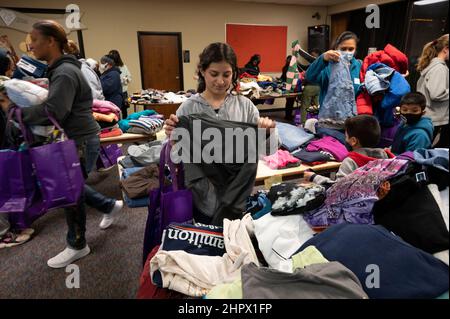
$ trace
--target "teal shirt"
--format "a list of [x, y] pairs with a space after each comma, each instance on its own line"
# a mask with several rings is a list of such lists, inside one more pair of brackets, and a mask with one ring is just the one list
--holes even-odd
[[[323, 54], [319, 57], [311, 64], [309, 66], [306, 73], [306, 77], [307, 81], [320, 85], [320, 89], [319, 102], [321, 106], [328, 89], [329, 80], [331, 69], [330, 62], [324, 61]], [[362, 65], [361, 61], [356, 59], [353, 57], [351, 61], [350, 70], [351, 77], [354, 87], [355, 97], [358, 95], [361, 87], [360, 80], [360, 70]]]

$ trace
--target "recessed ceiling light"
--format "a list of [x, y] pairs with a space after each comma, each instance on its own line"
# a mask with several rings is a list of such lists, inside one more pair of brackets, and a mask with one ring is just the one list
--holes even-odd
[[447, 1], [448, 0], [422, 0], [420, 1], [416, 1], [415, 0], [414, 5], [419, 5], [419, 6], [423, 5], [427, 5], [435, 3]]

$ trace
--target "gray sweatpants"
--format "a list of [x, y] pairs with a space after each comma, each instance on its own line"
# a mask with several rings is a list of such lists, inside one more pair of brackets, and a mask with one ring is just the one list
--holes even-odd
[[10, 225], [8, 221], [8, 215], [6, 214], [0, 213], [0, 237], [1, 237], [7, 233], [10, 228]]

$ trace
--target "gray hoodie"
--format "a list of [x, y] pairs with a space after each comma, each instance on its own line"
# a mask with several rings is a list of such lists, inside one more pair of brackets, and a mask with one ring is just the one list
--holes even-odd
[[432, 59], [428, 67], [423, 70], [417, 84], [417, 91], [425, 95], [427, 103], [426, 113], [432, 120], [434, 126], [441, 126], [449, 123], [449, 69], [444, 61], [436, 57], [437, 58]]
[[100, 79], [93, 69], [89, 66], [85, 59], [78, 59], [81, 63], [81, 71], [86, 80], [91, 88], [93, 97], [93, 99], [98, 100], [105, 100]]

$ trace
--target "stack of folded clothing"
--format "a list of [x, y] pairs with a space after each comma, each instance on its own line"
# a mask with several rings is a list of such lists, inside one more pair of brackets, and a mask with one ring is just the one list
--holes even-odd
[[332, 154], [335, 159], [339, 161], [343, 161], [348, 155], [348, 151], [344, 145], [335, 138], [330, 136], [326, 136], [318, 140], [311, 141], [306, 148], [306, 150], [311, 152], [324, 151]]
[[332, 154], [326, 151], [322, 151], [310, 152], [304, 149], [300, 149], [291, 153], [291, 155], [297, 158], [307, 165], [313, 166], [323, 164], [329, 161], [335, 161], [335, 159]]
[[[148, 206], [149, 202], [149, 197], [148, 195], [138, 198], [130, 199], [126, 193], [123, 193], [123, 198], [128, 207], [133, 208], [140, 207], [144, 207]], [[144, 168], [145, 167], [135, 167], [131, 168], [125, 168], [122, 173], [121, 180], [121, 185], [123, 188], [123, 182], [124, 182], [134, 173], [138, 172]], [[158, 180], [158, 184], [159, 186], [159, 182]]]
[[148, 199], [150, 190], [159, 187], [159, 168], [157, 164], [153, 164], [143, 168], [140, 168], [136, 171], [130, 174], [127, 178], [123, 179], [120, 183], [125, 195], [129, 200], [127, 203], [132, 200], [138, 200]]
[[131, 145], [128, 149], [128, 156], [124, 157], [119, 163], [125, 168], [136, 167], [141, 167], [150, 165], [155, 163], [159, 163], [162, 146], [162, 141], [154, 141], [145, 144], [137, 145]]
[[94, 118], [97, 121], [101, 128], [108, 128], [112, 127], [117, 124], [119, 120], [121, 112], [119, 107], [113, 103], [109, 101], [94, 100], [92, 109]]
[[186, 100], [191, 96], [196, 93], [195, 90], [188, 90], [187, 92], [181, 91], [176, 93], [153, 89], [146, 89], [148, 90], [143, 90], [139, 93], [133, 94], [130, 99], [130, 103], [141, 104], [148, 104], [152, 103], [157, 104], [180, 103], [184, 102]]
[[153, 115], [145, 115], [141, 116], [137, 119], [131, 120], [129, 122], [130, 129], [127, 131], [130, 133], [143, 134], [150, 135], [154, 135], [162, 130], [164, 123], [163, 116], [158, 114]]
[[277, 122], [276, 126], [278, 130], [280, 140], [283, 148], [291, 152], [301, 147], [313, 139], [314, 135], [307, 132], [302, 128], [287, 123]]
[[147, 116], [156, 115], [157, 113], [153, 110], [143, 110], [145, 111], [130, 114], [126, 119], [124, 119], [120, 120], [118, 124], [120, 128], [124, 133], [129, 132], [130, 127], [130, 121], [133, 120], [137, 120], [142, 116]]
[[116, 137], [122, 135], [123, 135], [123, 133], [121, 129], [119, 128], [117, 124], [115, 124], [115, 125], [101, 129], [100, 134], [100, 138]]
[[269, 156], [265, 156], [263, 159], [268, 165], [271, 169], [284, 169], [292, 167], [296, 167], [301, 165], [301, 161], [297, 158], [292, 156], [288, 151], [279, 150], [274, 154]]

